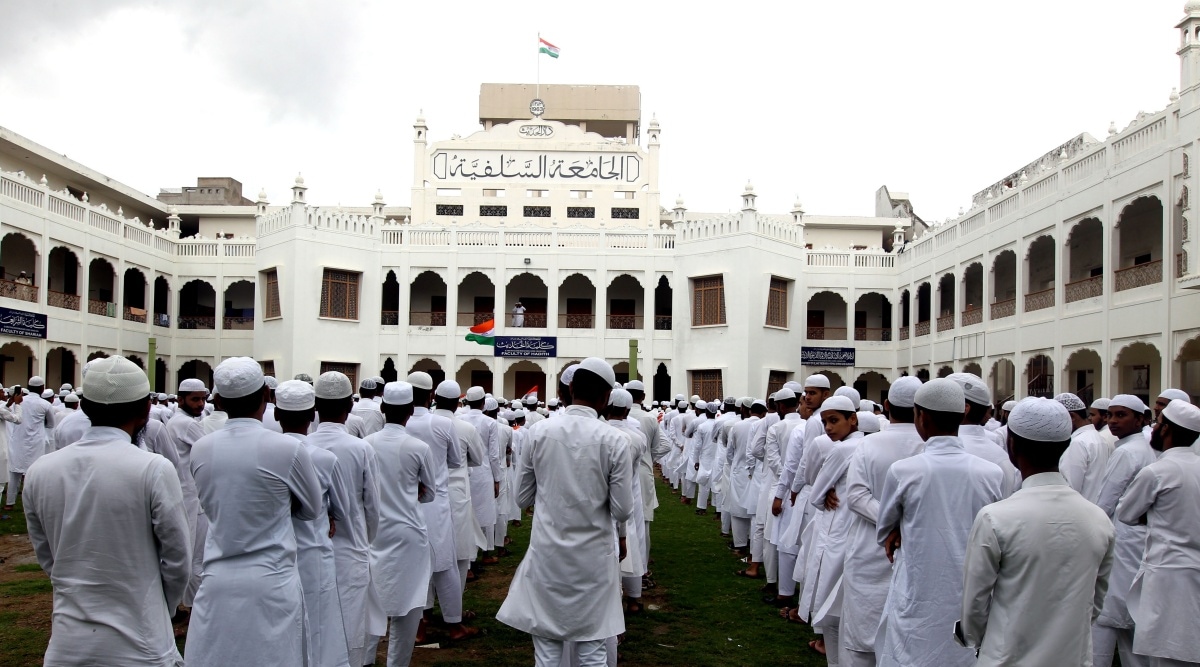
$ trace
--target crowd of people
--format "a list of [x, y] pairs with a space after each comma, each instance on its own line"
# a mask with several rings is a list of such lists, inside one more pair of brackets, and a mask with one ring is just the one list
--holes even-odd
[[[176, 395], [153, 394], [141, 368], [119, 356], [86, 364], [81, 386], [47, 390], [41, 377], [8, 391], [0, 410], [9, 468], [5, 509], [21, 492], [31, 545], [54, 586], [54, 610], [46, 665], [372, 665], [383, 640], [389, 665], [409, 665], [414, 647], [434, 637], [465, 642], [479, 633], [462, 601], [466, 585], [507, 555], [509, 525], [531, 519], [531, 537], [496, 619], [531, 636], [535, 665], [615, 665], [627, 614], [639, 613], [649, 571], [657, 476], [711, 522], [745, 564], [732, 575], [764, 580], [763, 603], [778, 611], [781, 631], [807, 625], [819, 638], [795, 650], [821, 653], [830, 666], [1109, 665], [1118, 653], [1123, 667], [1200, 665], [1200, 466], [1200, 412], [1179, 389], [1167, 389], [1150, 408], [1134, 395], [1084, 402], [1074, 394], [1005, 402], [993, 419], [992, 396], [981, 378], [964, 373], [926, 382], [905, 375], [892, 384], [881, 406], [819, 373], [758, 398], [649, 400], [642, 382], [618, 383], [609, 363], [592, 357], [564, 370], [554, 398], [542, 405], [534, 393], [512, 401], [416, 371], [400, 382], [366, 377], [357, 386], [338, 371], [277, 383], [252, 358], [229, 358], [214, 370], [211, 388], [195, 377], [181, 381]], [[174, 646], [186, 634], [185, 656]]]

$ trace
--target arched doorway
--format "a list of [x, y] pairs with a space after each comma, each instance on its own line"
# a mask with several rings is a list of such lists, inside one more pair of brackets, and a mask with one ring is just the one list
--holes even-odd
[[672, 330], [673, 294], [672, 289], [666, 276], [660, 276], [654, 293], [655, 305], [655, 330]]
[[1102, 296], [1104, 279], [1103, 274], [1103, 225], [1098, 218], [1086, 218], [1073, 225], [1068, 237], [1066, 253], [1067, 261], [1066, 267], [1067, 279], [1064, 297], [1065, 302], [1069, 303]]
[[953, 368], [949, 366], [941, 366], [937, 373], [937, 378], [941, 379], [945, 378], [954, 373]]
[[995, 258], [992, 267], [993, 278], [992, 282], [993, 290], [991, 306], [990, 319], [997, 320], [1016, 315], [1016, 253], [1011, 249], [1000, 252]]
[[186, 379], [198, 379], [205, 383], [205, 386], [212, 390], [213, 386], [212, 379], [212, 368], [206, 361], [193, 359], [185, 362], [181, 366], [177, 376], [180, 382]]
[[859, 392], [861, 398], [870, 400], [881, 405], [887, 397], [887, 393], [890, 387], [890, 382], [881, 373], [874, 371], [869, 371], [860, 374], [854, 383], [854, 389]]
[[481, 386], [486, 393], [493, 393], [493, 373], [489, 364], [480, 359], [469, 359], [459, 368], [456, 374], [456, 380], [464, 392], [471, 386]]
[[70, 249], [60, 246], [52, 249], [49, 255], [49, 262], [47, 302], [49, 306], [73, 310], [79, 310], [80, 306], [79, 291], [79, 277], [80, 265], [77, 256]]
[[[613, 365], [616, 382], [623, 385], [633, 379], [629, 377], [629, 365], [628, 361], [622, 361]], [[639, 372], [636, 379], [644, 382], [644, 376]]]
[[1149, 406], [1162, 390], [1162, 356], [1154, 345], [1142, 342], [1136, 342], [1123, 347], [1116, 356], [1114, 364], [1116, 371], [1116, 388], [1113, 393], [1123, 393], [1136, 395]]
[[142, 323], [147, 322], [146, 296], [147, 288], [147, 281], [144, 273], [136, 268], [127, 268], [124, 274], [123, 281], [123, 320]]
[[171, 291], [169, 283], [164, 276], [159, 275], [155, 278], [154, 287], [154, 310], [153, 325], [163, 327], [170, 327], [170, 311]]
[[89, 265], [89, 276], [88, 283], [89, 297], [88, 312], [92, 314], [116, 318], [115, 288], [116, 284], [115, 272], [111, 263], [102, 258], [95, 258]]
[[1064, 367], [1063, 384], [1064, 389], [1079, 396], [1086, 405], [1090, 405], [1099, 392], [1103, 380], [1102, 373], [1103, 365], [1100, 355], [1092, 349], [1083, 348], [1075, 351], [1069, 356]]
[[254, 330], [255, 290], [254, 284], [246, 280], [237, 280], [227, 287], [223, 296], [223, 317], [222, 328], [228, 330]]
[[389, 270], [382, 285], [381, 304], [381, 326], [395, 326], [399, 324], [399, 284], [394, 270]]
[[495, 284], [488, 276], [480, 272], [471, 272], [458, 284], [458, 326], [470, 327], [495, 319], [496, 306], [495, 302], [496, 296]]
[[1055, 395], [1053, 363], [1049, 356], [1043, 354], [1039, 354], [1032, 357], [1027, 364], [1025, 381], [1026, 385], [1026, 396], [1050, 398]]
[[930, 324], [932, 309], [932, 289], [930, 283], [926, 282], [919, 285], [917, 291], [917, 315], [915, 335], [918, 337], [928, 335], [930, 331]]
[[202, 280], [192, 280], [185, 284], [180, 291], [179, 324], [179, 329], [215, 329], [215, 291], [212, 285]]
[[671, 377], [665, 364], [659, 363], [654, 376], [653, 385], [653, 394], [651, 400], [656, 401], [670, 401], [672, 397], [671, 390]]
[[167, 376], [168, 370], [167, 364], [163, 358], [159, 357], [155, 361], [154, 391], [158, 393], [173, 393], [168, 390], [169, 384]]
[[963, 286], [961, 323], [964, 327], [982, 323], [982, 307], [984, 302], [983, 291], [983, 265], [977, 261], [966, 267], [963, 274], [962, 285]]
[[1003, 358], [993, 363], [990, 374], [990, 381], [994, 403], [1000, 407], [1004, 402], [1015, 398], [1015, 365], [1011, 359]]
[[525, 395], [536, 387], [539, 400], [545, 400], [547, 380], [544, 370], [536, 363], [528, 360], [521, 360], [509, 366], [504, 375], [504, 395], [510, 397], [514, 400], [519, 400]]
[[539, 277], [530, 273], [522, 273], [513, 277], [507, 285], [505, 302], [501, 307], [505, 313], [505, 321], [508, 326], [515, 326], [511, 311], [519, 301], [525, 310], [522, 327], [527, 328], [545, 328], [547, 324], [547, 295], [548, 291], [545, 282]]
[[1153, 196], [1138, 197], [1122, 210], [1115, 227], [1113, 248], [1116, 270], [1114, 274], [1114, 291], [1118, 292], [1163, 282], [1162, 264], [1164, 231], [1164, 210], [1160, 200]]
[[842, 377], [836, 372], [829, 370], [818, 370], [817, 374], [823, 375], [829, 378], [831, 391], [838, 389], [846, 384]]
[[577, 273], [573, 273], [565, 278], [559, 286], [559, 327], [571, 329], [591, 329], [595, 327], [595, 310], [596, 288], [587, 276]]
[[1179, 365], [1181, 382], [1179, 388], [1188, 393], [1193, 399], [1195, 404], [1195, 397], [1200, 395], [1200, 335], [1187, 341], [1182, 347], [1177, 359]]
[[412, 365], [408, 373], [410, 374], [414, 372], [421, 371], [429, 374], [433, 382], [434, 388], [446, 379], [446, 375], [445, 371], [438, 362], [428, 358], [422, 358]]
[[1026, 266], [1027, 286], [1025, 298], [1025, 312], [1031, 312], [1051, 308], [1055, 305], [1055, 242], [1053, 236], [1045, 235], [1037, 238], [1030, 244], [1026, 258]]
[[6, 343], [0, 347], [0, 384], [7, 387], [19, 384], [25, 386], [29, 378], [35, 375], [34, 363], [35, 359], [33, 349], [26, 345], [15, 341]]
[[628, 274], [622, 274], [613, 279], [608, 286], [607, 291], [608, 320], [606, 325], [610, 329], [643, 329], [644, 291], [639, 280]]
[[445, 280], [437, 273], [433, 271], [423, 271], [410, 283], [409, 326], [447, 326], [447, 286]]
[[964, 365], [963, 370], [964, 373], [968, 373], [976, 376], [982, 379], [983, 375], [982, 367], [976, 362], [971, 362]]
[[77, 363], [75, 353], [66, 347], [55, 347], [47, 352], [45, 378], [48, 388], [56, 388], [68, 383], [76, 386], [76, 367]]
[[877, 292], [869, 292], [860, 295], [856, 301], [854, 311], [855, 341], [890, 341], [892, 328], [892, 306], [889, 300], [883, 295]]
[[955, 328], [956, 292], [956, 280], [953, 273], [948, 273], [941, 276], [938, 287], [939, 303], [937, 326], [938, 331], [947, 331]]
[[38, 270], [39, 266], [37, 249], [33, 241], [24, 235], [16, 232], [5, 235], [0, 242], [0, 295], [33, 303], [38, 302]]
[[822, 291], [814, 294], [807, 301], [807, 322], [806, 337], [811, 340], [847, 340], [847, 303], [841, 295], [830, 291]]

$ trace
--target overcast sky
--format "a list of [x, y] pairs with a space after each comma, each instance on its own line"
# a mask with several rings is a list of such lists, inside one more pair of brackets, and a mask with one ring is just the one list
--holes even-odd
[[1184, 0], [1008, 0], [1002, 3], [941, 0], [861, 0], [857, 2], [669, 2], [537, 3], [290, 0], [37, 0], [5, 0], [0, 15], [0, 124], [153, 196], [161, 188], [194, 184], [196, 176], [230, 175], [242, 181], [251, 200], [263, 186], [274, 203], [285, 202], [294, 174], [303, 172], [314, 204], [368, 205], [378, 188], [394, 206], [410, 203], [413, 118], [423, 108], [433, 141], [478, 130], [478, 89], [481, 82], [533, 82], [538, 32], [563, 50], [557, 62], [542, 55], [543, 83], [637, 84], [643, 94], [643, 125], [656, 113], [662, 126], [661, 190], [667, 208], [679, 193], [693, 212], [735, 210], [747, 178], [757, 187], [760, 210], [783, 214], [798, 195], [810, 214], [871, 215], [878, 186], [910, 193], [917, 213], [929, 221], [954, 216], [975, 193], [1082, 131], [1103, 140], [1111, 120], [1123, 129], [1139, 110], [1160, 111], [1178, 80], [1177, 31]]

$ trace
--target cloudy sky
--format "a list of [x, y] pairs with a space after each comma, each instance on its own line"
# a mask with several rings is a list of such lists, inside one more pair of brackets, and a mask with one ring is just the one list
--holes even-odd
[[1178, 82], [1177, 31], [1184, 0], [1009, 0], [1002, 3], [941, 0], [861, 0], [857, 2], [669, 2], [537, 3], [290, 0], [15, 0], [3, 3], [0, 42], [0, 124], [153, 196], [160, 188], [193, 184], [196, 176], [230, 175], [242, 181], [251, 199], [264, 186], [273, 202], [282, 202], [296, 173], [303, 172], [315, 204], [366, 205], [380, 188], [389, 204], [408, 204], [412, 170], [411, 122], [422, 108], [434, 140], [477, 130], [479, 83], [533, 81], [538, 32], [562, 48], [562, 59], [541, 63], [544, 83], [635, 84], [642, 88], [644, 123], [655, 113], [663, 126], [662, 192], [668, 205], [681, 193], [691, 210], [722, 211], [737, 208], [743, 183], [753, 180], [762, 210], [786, 212], [797, 195], [811, 214], [870, 215], [878, 186], [909, 192], [920, 215], [931, 221], [953, 216], [972, 194], [1083, 131], [1103, 140], [1111, 120], [1123, 128], [1138, 111], [1159, 111]]

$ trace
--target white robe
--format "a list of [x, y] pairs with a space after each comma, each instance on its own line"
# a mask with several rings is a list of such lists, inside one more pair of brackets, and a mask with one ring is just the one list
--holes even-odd
[[457, 566], [449, 486], [449, 471], [466, 465], [454, 427], [449, 419], [430, 413], [426, 408], [417, 407], [405, 427], [406, 433], [426, 443], [430, 448], [435, 491], [434, 501], [421, 504], [433, 556], [432, 572], [441, 572]]
[[372, 400], [368, 401], [363, 401], [359, 400], [354, 406], [351, 412], [351, 416], [357, 417], [363, 421], [363, 428], [364, 438], [383, 429], [385, 425], [386, 421], [381, 408], [381, 404]]
[[607, 422], [626, 435], [628, 442], [631, 468], [630, 472], [634, 502], [630, 518], [625, 523], [625, 533], [627, 540], [627, 556], [620, 562], [621, 576], [643, 576], [647, 571], [645, 544], [646, 544], [646, 526], [641, 499], [641, 479], [638, 469], [642, 455], [647, 449], [647, 442], [635, 420], [611, 420]]
[[697, 424], [693, 437], [693, 445], [688, 465], [689, 479], [702, 486], [710, 486], [713, 465], [716, 457], [715, 430], [716, 424], [715, 418], [710, 414], [705, 417]]
[[756, 462], [749, 452], [749, 442], [760, 417], [753, 416], [735, 424], [730, 431], [726, 457], [729, 472], [730, 490], [729, 508], [732, 516], [739, 518], [750, 518], [754, 514], [746, 508], [752, 489], [752, 478]]
[[898, 552], [876, 644], [878, 667], [967, 667], [975, 662], [974, 652], [955, 644], [951, 630], [961, 612], [964, 553], [974, 518], [981, 508], [1002, 498], [1003, 472], [995, 465], [966, 452], [958, 437], [937, 436], [928, 440], [923, 453], [894, 463], [887, 473], [880, 505], [877, 536], [881, 546], [894, 528], [900, 528], [902, 545]]
[[1098, 496], [1103, 478], [1111, 452], [1111, 447], [1105, 444], [1098, 431], [1089, 423], [1075, 430], [1071, 437], [1071, 443], [1060, 459], [1059, 469], [1071, 487], [1089, 501], [1095, 502]]
[[548, 639], [563, 641], [586, 641], [611, 638], [625, 631], [620, 595], [619, 567], [612, 534], [613, 521], [626, 522], [634, 511], [631, 462], [623, 433], [598, 419], [595, 410], [575, 405], [566, 408], [564, 416], [550, 421], [537, 430], [523, 448], [518, 500], [520, 506], [535, 505], [530, 545], [515, 575], [496, 619], [519, 630]]
[[1130, 525], [1116, 520], [1116, 509], [1120, 498], [1126, 491], [1138, 473], [1156, 460], [1155, 453], [1139, 431], [1117, 441], [1117, 445], [1109, 459], [1096, 503], [1115, 522], [1116, 542], [1113, 567], [1109, 579], [1109, 587], [1102, 611], [1097, 621], [1099, 625], [1121, 629], [1134, 628], [1134, 622], [1127, 607], [1127, 597], [1136, 574], [1140, 567], [1147, 540], [1147, 527], [1143, 525]]
[[199, 586], [208, 522], [200, 503], [191, 465], [191, 452], [195, 442], [205, 435], [200, 423], [200, 417], [193, 417], [183, 410], [179, 410], [167, 424], [168, 433], [174, 443], [179, 461], [180, 478], [188, 520], [193, 532], [193, 578], [184, 596], [184, 606], [191, 606]]
[[988, 432], [981, 426], [975, 425], [962, 425], [959, 429], [959, 437], [968, 453], [975, 455], [996, 465], [1004, 472], [1004, 483], [1002, 487], [1003, 497], [1007, 497], [1020, 488], [1021, 484], [1021, 474], [1011, 462], [1006, 449], [996, 447]]
[[31, 393], [24, 397], [21, 406], [21, 422], [13, 424], [9, 439], [8, 472], [24, 473], [41, 456], [46, 453], [48, 434], [54, 426], [54, 412], [49, 402]]
[[[497, 431], [502, 471], [500, 478], [500, 492], [496, 499], [497, 521], [507, 521], [519, 516], [519, 511], [516, 507], [511, 491], [512, 483], [512, 456], [511, 449], [514, 431], [505, 423], [497, 420]], [[497, 544], [498, 547], [504, 544]]]
[[[0, 471], [4, 472], [8, 472], [8, 450], [9, 434], [13, 427], [20, 424], [21, 420], [21, 411], [19, 403], [7, 407], [0, 398]], [[7, 481], [7, 474], [2, 480]]]
[[475, 560], [480, 549], [486, 548], [487, 543], [479, 521], [474, 511], [471, 491], [470, 468], [483, 466], [486, 456], [486, 449], [475, 428], [449, 411], [443, 410], [434, 410], [434, 415], [449, 418], [457, 436], [466, 465], [450, 470], [449, 485], [451, 508], [453, 519], [456, 561]]
[[204, 436], [192, 447], [190, 465], [209, 524], [205, 545], [202, 581], [193, 606], [185, 657], [188, 667], [226, 667], [233, 664], [272, 664], [303, 665], [306, 655], [303, 595], [297, 563], [297, 547], [291, 519], [293, 514], [302, 520], [316, 519], [323, 499], [316, 471], [303, 445], [291, 438], [269, 431], [255, 419], [230, 419], [222, 430]]
[[486, 543], [483, 550], [490, 551], [495, 548], [494, 527], [497, 521], [496, 484], [501, 480], [503, 472], [500, 460], [500, 445], [499, 424], [480, 410], [471, 409], [458, 418], [474, 427], [486, 452], [486, 463], [469, 468], [469, 478], [472, 506], [478, 523], [481, 527]]
[[166, 460], [133, 447], [128, 434], [116, 428], [93, 427], [74, 447], [42, 457], [27, 470], [24, 500], [29, 538], [42, 568], [50, 577], [54, 590], [51, 636], [44, 660], [47, 665], [79, 664], [181, 666], [170, 620], [190, 577], [191, 543], [177, 474]]
[[657, 461], [662, 461], [672, 448], [665, 430], [654, 414], [645, 412], [636, 405], [629, 415], [638, 422], [642, 432], [647, 438], [649, 445], [640, 462], [639, 473], [641, 477], [641, 484], [643, 503], [643, 514], [646, 521], [654, 521], [654, 511], [659, 505], [654, 480], [653, 464]]
[[[844, 500], [848, 487], [847, 474], [851, 457], [863, 438], [862, 432], [853, 432], [845, 440], [835, 443], [814, 480], [809, 497], [809, 504], [817, 509], [817, 515], [827, 520], [822, 543], [809, 553], [805, 578], [806, 590], [811, 590], [811, 597], [801, 600], [801, 607], [811, 609], [813, 626], [823, 626], [830, 619], [842, 617], [842, 582], [845, 555], [852, 515]], [[825, 498], [832, 489], [839, 497], [839, 506], [832, 510], [825, 509]], [[799, 560], [796, 567], [801, 567]]]
[[91, 427], [91, 422], [82, 409], [78, 409], [57, 422], [51, 437], [53, 450], [61, 450], [79, 440]]

